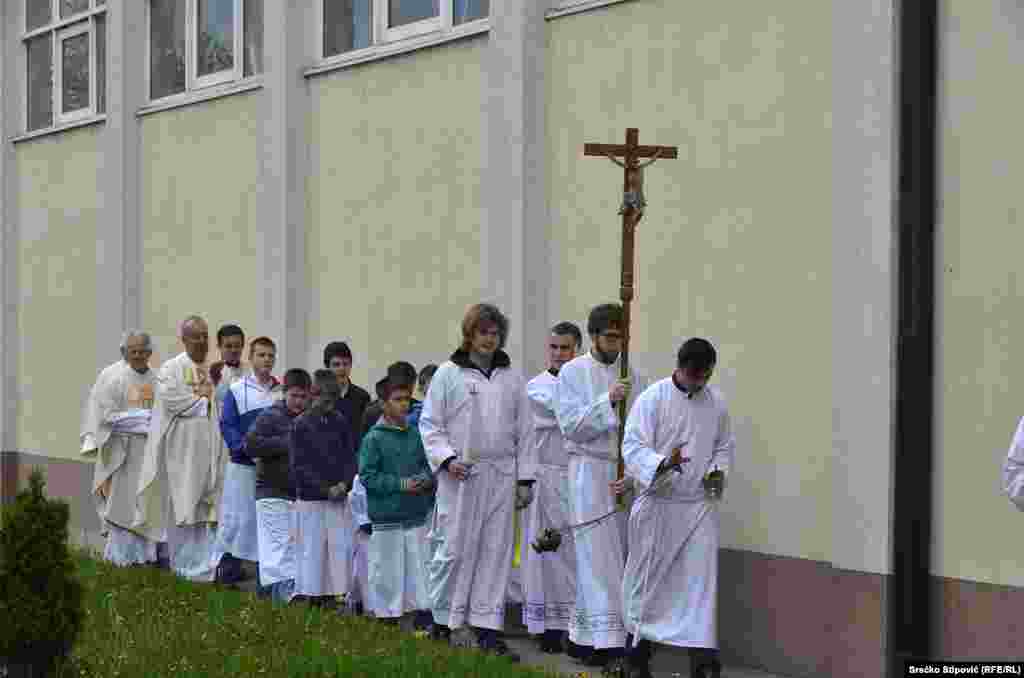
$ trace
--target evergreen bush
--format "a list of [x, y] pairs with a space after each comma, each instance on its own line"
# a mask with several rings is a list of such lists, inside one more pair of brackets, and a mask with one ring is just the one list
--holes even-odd
[[47, 498], [43, 491], [45, 483], [42, 472], [37, 469], [31, 474], [28, 487], [19, 493], [13, 503], [4, 507], [0, 532], [0, 660], [0, 676], [35, 678], [51, 675], [69, 652], [83, 624], [82, 590], [68, 546], [69, 507], [66, 502]]

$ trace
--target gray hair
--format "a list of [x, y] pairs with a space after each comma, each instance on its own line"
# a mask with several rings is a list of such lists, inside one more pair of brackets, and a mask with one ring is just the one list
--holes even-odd
[[201, 316], [192, 314], [186, 317], [180, 324], [178, 328], [178, 338], [183, 339], [186, 332], [189, 328], [198, 323], [205, 323], [205, 320]]
[[119, 347], [122, 354], [123, 355], [127, 348], [127, 344], [130, 339], [137, 337], [144, 339], [144, 345], [146, 349], [152, 351], [152, 340], [149, 333], [135, 329], [128, 329], [122, 336]]

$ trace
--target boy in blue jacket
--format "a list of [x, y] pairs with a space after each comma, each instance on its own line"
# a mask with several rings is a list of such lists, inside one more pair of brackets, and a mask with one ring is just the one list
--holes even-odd
[[367, 493], [368, 514], [372, 525], [368, 558], [368, 582], [370, 607], [377, 618], [398, 621], [408, 630], [412, 629], [414, 612], [429, 608], [425, 570], [425, 533], [428, 517], [433, 507], [434, 481], [418, 430], [409, 426], [407, 420], [414, 383], [392, 371], [384, 387], [383, 416], [363, 439], [359, 456], [359, 475]]
[[212, 566], [216, 567], [215, 580], [223, 584], [231, 584], [243, 578], [241, 561], [259, 562], [255, 489], [256, 485], [256, 463], [246, 452], [246, 435], [257, 417], [281, 398], [281, 386], [271, 374], [275, 363], [276, 346], [269, 337], [258, 337], [251, 342], [248, 356], [253, 372], [230, 384], [225, 395], [220, 417], [220, 427], [224, 441], [230, 453], [230, 460], [225, 471], [224, 484], [217, 535], [211, 554]]

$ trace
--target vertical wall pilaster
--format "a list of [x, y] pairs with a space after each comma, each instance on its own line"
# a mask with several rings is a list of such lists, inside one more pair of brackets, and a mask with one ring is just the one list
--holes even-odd
[[483, 178], [484, 220], [481, 231], [482, 288], [485, 299], [497, 303], [512, 321], [508, 349], [514, 363], [529, 376], [543, 368], [543, 333], [550, 324], [547, 292], [551, 279], [547, 239], [548, 213], [545, 176], [544, 109], [545, 12], [550, 3], [536, 0], [508, 0], [491, 4], [491, 24], [484, 71], [485, 81], [481, 95], [485, 132], [482, 146], [484, 174]]
[[301, 71], [314, 60], [312, 41], [308, 39], [309, 28], [316, 23], [313, 3], [274, 2], [264, 3], [264, 70], [262, 155], [256, 229], [261, 246], [263, 297], [266, 301], [264, 321], [278, 344], [278, 365], [282, 368], [307, 364], [307, 320], [310, 302], [305, 275], [306, 207], [305, 187], [308, 170], [308, 127], [309, 86]]

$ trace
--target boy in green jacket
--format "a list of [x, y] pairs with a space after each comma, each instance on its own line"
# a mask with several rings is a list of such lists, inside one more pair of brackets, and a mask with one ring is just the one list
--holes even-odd
[[418, 430], [409, 427], [406, 421], [414, 384], [392, 373], [383, 386], [382, 417], [364, 437], [359, 451], [359, 476], [366, 489], [368, 514], [372, 525], [368, 554], [368, 605], [377, 618], [397, 622], [411, 630], [414, 612], [429, 608], [425, 567], [425, 534], [428, 516], [433, 508], [434, 481]]

